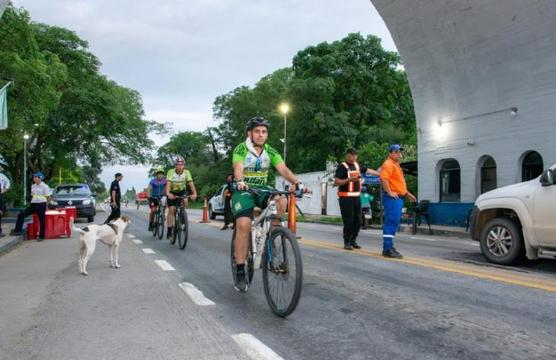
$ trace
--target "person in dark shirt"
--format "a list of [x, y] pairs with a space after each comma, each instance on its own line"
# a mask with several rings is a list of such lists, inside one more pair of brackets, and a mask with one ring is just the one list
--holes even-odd
[[233, 174], [228, 174], [226, 181], [227, 185], [223, 192], [224, 202], [224, 226], [220, 230], [224, 230], [228, 229], [230, 224], [232, 225], [231, 227], [233, 230], [233, 223], [234, 223], [231, 206], [232, 187], [233, 179]]
[[118, 219], [121, 215], [120, 208], [121, 210], [121, 194], [119, 182], [122, 180], [123, 176], [121, 173], [115, 173], [115, 180], [111, 183], [110, 190], [111, 208], [112, 210], [109, 216], [104, 223], [106, 224], [113, 220]]
[[361, 247], [357, 242], [357, 238], [361, 225], [361, 207], [360, 198], [362, 183], [362, 174], [380, 176], [377, 171], [361, 165], [357, 162], [357, 151], [353, 148], [349, 148], [346, 153], [345, 161], [339, 164], [336, 170], [334, 183], [338, 188], [339, 203], [344, 227], [343, 226], [344, 249], [347, 250], [360, 249]]

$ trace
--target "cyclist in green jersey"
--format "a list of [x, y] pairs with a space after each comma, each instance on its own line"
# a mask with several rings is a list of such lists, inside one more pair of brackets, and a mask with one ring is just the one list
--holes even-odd
[[[168, 213], [167, 222], [168, 226], [167, 237], [171, 238], [173, 230], [175, 212], [179, 199], [176, 197], [187, 196], [187, 187], [189, 187], [191, 191], [190, 197], [192, 201], [195, 201], [197, 197], [196, 189], [190, 171], [185, 169], [185, 160], [181, 157], [177, 157], [175, 161], [175, 168], [168, 171], [166, 178], [166, 195], [168, 198]], [[188, 204], [187, 198], [183, 198], [183, 203], [186, 208]]]
[[[278, 151], [267, 144], [269, 125], [266, 119], [260, 117], [256, 117], [249, 120], [246, 127], [248, 138], [234, 149], [233, 158], [234, 178], [237, 184], [237, 189], [232, 196], [232, 210], [235, 220], [236, 235], [235, 248], [235, 258], [237, 266], [237, 281], [239, 290], [246, 291], [249, 283], [246, 277], [244, 264], [247, 256], [249, 234], [254, 207], [265, 208], [267, 198], [244, 191], [248, 188], [262, 188], [271, 189], [267, 184], [268, 172], [271, 166], [275, 167], [279, 174], [292, 184], [290, 190], [295, 191], [296, 187], [303, 186], [296, 176], [285, 164]], [[285, 196], [277, 196], [276, 201], [280, 216], [284, 213], [287, 206], [287, 202]]]

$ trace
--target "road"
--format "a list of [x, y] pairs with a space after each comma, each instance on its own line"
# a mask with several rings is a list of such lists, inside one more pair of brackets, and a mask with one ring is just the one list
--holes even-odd
[[[115, 270], [107, 267], [107, 250], [100, 244], [90, 263], [88, 278], [77, 274], [75, 239], [28, 243], [0, 259], [0, 291], [10, 294], [8, 304], [30, 295], [35, 300], [23, 304], [18, 311], [0, 310], [4, 340], [0, 340], [0, 358], [67, 359], [237, 358], [330, 359], [541, 359], [556, 358], [556, 281], [556, 260], [544, 259], [514, 268], [492, 266], [484, 262], [477, 244], [467, 239], [400, 234], [396, 246], [406, 257], [402, 260], [388, 260], [379, 256], [381, 234], [375, 230], [363, 230], [359, 241], [364, 249], [349, 252], [342, 249], [341, 228], [333, 225], [298, 224], [304, 269], [304, 286], [301, 300], [295, 312], [285, 320], [271, 314], [265, 299], [260, 272], [256, 273], [254, 282], [246, 295], [233, 290], [229, 261], [231, 231], [220, 231], [221, 221], [200, 225], [201, 212], [190, 210], [190, 239], [184, 252], [166, 241], [155, 240], [146, 230], [146, 211], [128, 208], [123, 211], [132, 219], [120, 257], [123, 268]], [[31, 266], [50, 268], [40, 274], [43, 283], [33, 290], [21, 290], [33, 283], [33, 271], [21, 279], [4, 281], [20, 259], [34, 259], [42, 255], [50, 259], [46, 265], [39, 260]], [[183, 292], [194, 287], [200, 292]]]

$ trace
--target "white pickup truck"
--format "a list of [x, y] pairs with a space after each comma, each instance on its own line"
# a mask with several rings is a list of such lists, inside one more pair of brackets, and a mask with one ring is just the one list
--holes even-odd
[[556, 164], [549, 169], [544, 171], [540, 177], [529, 181], [503, 187], [483, 194], [476, 199], [475, 205], [470, 215], [470, 235], [472, 239], [480, 241], [481, 252], [489, 261], [498, 264], [507, 265], [518, 262], [525, 257], [530, 260], [537, 259], [540, 253], [544, 253], [554, 255], [556, 251]]

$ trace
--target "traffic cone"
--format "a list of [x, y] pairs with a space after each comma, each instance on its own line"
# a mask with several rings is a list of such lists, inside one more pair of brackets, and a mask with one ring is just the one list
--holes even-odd
[[295, 235], [296, 233], [296, 214], [297, 210], [296, 205], [296, 201], [295, 196], [291, 192], [289, 197], [288, 212], [288, 227]]
[[204, 199], [203, 212], [203, 214], [201, 223], [210, 223], [210, 221], [208, 219], [208, 204], [206, 196]]

